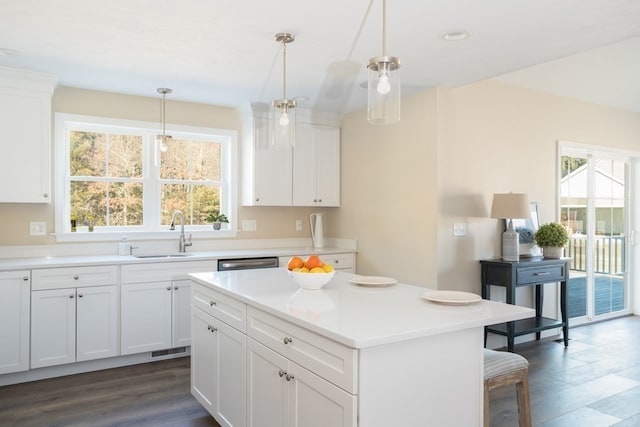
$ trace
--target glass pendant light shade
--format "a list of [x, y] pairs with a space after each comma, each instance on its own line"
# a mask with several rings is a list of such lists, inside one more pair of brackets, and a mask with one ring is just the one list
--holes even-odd
[[296, 113], [296, 101], [294, 100], [281, 99], [273, 101], [272, 118], [272, 145], [281, 146], [295, 146]]
[[400, 122], [400, 104], [401, 88], [399, 72], [400, 65], [398, 58], [386, 56], [381, 57], [371, 58], [368, 67], [368, 99], [367, 118], [370, 123], [377, 124], [393, 124]]

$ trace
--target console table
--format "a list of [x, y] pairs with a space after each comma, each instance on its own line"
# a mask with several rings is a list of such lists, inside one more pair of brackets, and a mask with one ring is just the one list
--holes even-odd
[[[536, 333], [536, 339], [540, 340], [540, 332], [544, 330], [562, 327], [565, 347], [568, 346], [567, 292], [566, 288], [569, 278], [570, 258], [555, 259], [539, 257], [521, 257], [519, 261], [505, 261], [501, 259], [495, 259], [481, 260], [481, 290], [483, 299], [490, 299], [490, 286], [501, 286], [506, 288], [506, 303], [515, 305], [516, 288], [527, 286], [535, 286], [535, 305], [536, 317], [498, 324], [485, 327], [485, 345], [487, 333], [490, 332], [507, 337], [507, 343], [508, 351], [514, 352], [514, 337], [532, 333]], [[542, 317], [542, 309], [545, 283], [559, 282], [561, 291], [560, 301], [561, 315], [561, 320]]]

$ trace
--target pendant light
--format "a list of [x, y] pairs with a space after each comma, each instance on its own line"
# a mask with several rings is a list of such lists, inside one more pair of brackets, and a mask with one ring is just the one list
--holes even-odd
[[400, 83], [399, 74], [400, 62], [397, 57], [387, 56], [386, 51], [386, 0], [383, 0], [382, 31], [382, 56], [370, 58], [368, 66], [368, 101], [367, 118], [370, 123], [379, 124], [391, 124], [398, 123], [400, 119]]
[[165, 112], [166, 108], [165, 105], [166, 99], [166, 95], [172, 93], [172, 89], [168, 88], [158, 88], [156, 91], [162, 95], [161, 112], [162, 131], [162, 135], [157, 135], [155, 140], [160, 142], [160, 152], [166, 152], [168, 148], [167, 144], [167, 140], [172, 138], [172, 136], [166, 134], [166, 125]]
[[294, 41], [295, 39], [294, 35], [289, 33], [277, 33], [274, 37], [275, 41], [282, 44], [283, 68], [283, 95], [282, 99], [277, 99], [273, 101], [273, 144], [276, 145], [289, 145], [293, 146], [295, 143], [295, 109], [297, 106], [297, 102], [291, 99], [287, 99], [286, 92], [286, 45]]

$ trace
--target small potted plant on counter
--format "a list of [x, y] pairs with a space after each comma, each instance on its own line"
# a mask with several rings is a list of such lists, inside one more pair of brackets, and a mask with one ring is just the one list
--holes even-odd
[[221, 224], [224, 223], [228, 223], [229, 221], [225, 214], [222, 213], [221, 214], [219, 210], [215, 210], [209, 214], [206, 219], [207, 222], [209, 222], [213, 223], [213, 226], [214, 230], [220, 230], [221, 228]]
[[534, 239], [537, 245], [542, 248], [544, 257], [549, 258], [561, 258], [563, 255], [563, 250], [569, 239], [568, 233], [565, 227], [558, 223], [551, 222], [543, 225], [537, 230], [534, 236]]

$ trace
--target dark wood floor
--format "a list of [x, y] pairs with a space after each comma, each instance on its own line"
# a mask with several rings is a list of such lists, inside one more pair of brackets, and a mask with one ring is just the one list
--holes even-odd
[[[570, 329], [570, 345], [566, 350], [563, 344], [552, 340], [546, 340], [516, 345], [515, 352], [527, 358], [530, 364], [529, 373], [532, 419], [535, 427], [640, 427], [640, 316], [631, 316]], [[517, 409], [514, 387], [494, 391], [491, 397], [491, 427], [517, 426]]]
[[[640, 427], [640, 317], [633, 316], [571, 329], [571, 341], [568, 349], [551, 339], [517, 345], [515, 350], [530, 361], [529, 371], [533, 421], [535, 426], [546, 427]], [[9, 386], [0, 387], [0, 426], [92, 426], [219, 426], [189, 393], [189, 357], [139, 365]], [[514, 388], [507, 388], [491, 393], [491, 427], [517, 426], [517, 410]]]
[[220, 427], [214, 420], [190, 394], [190, 358], [181, 358], [69, 376], [15, 385], [0, 387], [0, 426], [38, 427], [47, 426], [167, 426]]

